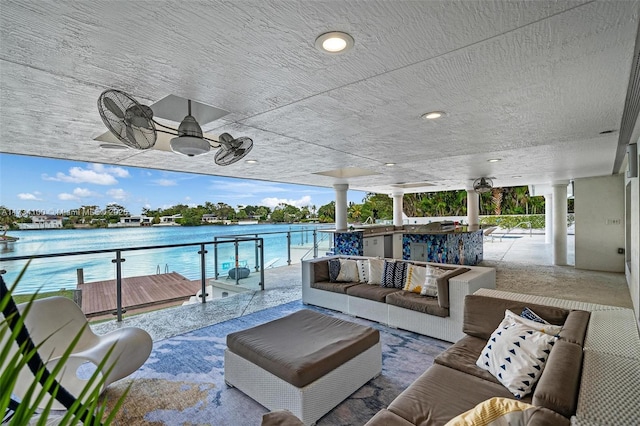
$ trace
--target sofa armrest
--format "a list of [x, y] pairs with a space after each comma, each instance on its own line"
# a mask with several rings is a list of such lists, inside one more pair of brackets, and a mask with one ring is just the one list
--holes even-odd
[[576, 344], [558, 340], [552, 349], [543, 372], [537, 384], [532, 400], [532, 404], [547, 408], [568, 418], [575, 414], [576, 410], [582, 367], [583, 354], [582, 347]]

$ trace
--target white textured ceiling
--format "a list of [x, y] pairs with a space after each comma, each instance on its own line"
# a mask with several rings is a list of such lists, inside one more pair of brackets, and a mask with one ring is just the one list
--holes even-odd
[[[321, 186], [344, 182], [354, 189], [388, 193], [401, 186], [408, 192], [466, 188], [474, 177], [492, 176], [497, 186], [536, 184], [612, 173], [619, 133], [600, 135], [600, 131], [620, 129], [638, 24], [639, 1], [355, 1], [289, 0], [190, 1], [2, 0], [0, 6], [0, 152]], [[108, 87], [123, 90], [148, 106], [171, 94], [220, 108], [229, 114], [202, 127], [212, 136], [225, 132], [254, 139], [254, 150], [246, 157], [260, 161], [252, 166], [242, 161], [226, 167], [215, 166], [212, 153], [191, 158], [156, 149], [146, 151], [101, 149], [94, 139], [106, 131], [95, 106], [99, 94]], [[356, 40], [353, 50], [341, 55], [326, 55], [313, 48], [316, 36], [334, 30], [348, 32]], [[424, 111], [446, 110], [445, 117], [431, 122], [419, 118]], [[364, 169], [367, 173], [325, 173], [340, 169]], [[491, 158], [503, 159], [495, 164], [486, 161]]]

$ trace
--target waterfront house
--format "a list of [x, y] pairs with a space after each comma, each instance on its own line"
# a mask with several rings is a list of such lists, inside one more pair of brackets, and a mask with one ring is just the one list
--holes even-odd
[[32, 223], [17, 223], [18, 227], [22, 230], [37, 229], [59, 229], [63, 227], [63, 217], [54, 215], [35, 215], [31, 217]]

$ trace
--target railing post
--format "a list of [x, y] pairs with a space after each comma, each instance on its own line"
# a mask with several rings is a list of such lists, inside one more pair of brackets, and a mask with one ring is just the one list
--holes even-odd
[[218, 237], [214, 237], [214, 279], [217, 280], [219, 275], [218, 272], [218, 245], [217, 243]]
[[288, 258], [287, 263], [289, 265], [291, 265], [291, 231], [288, 231], [287, 234], [287, 254]]
[[[262, 264], [260, 263], [259, 262], [259, 245], [257, 239], [255, 242], [255, 271], [257, 272], [260, 268]], [[255, 237], [256, 239], [260, 236], [257, 234], [255, 234]]]
[[205, 256], [207, 252], [205, 249], [205, 245], [203, 242], [200, 246], [200, 251], [197, 253], [200, 254], [201, 264], [201, 295], [202, 303], [206, 303], [206, 296], [207, 298], [206, 289], [206, 269]]
[[[260, 265], [264, 265], [264, 239], [260, 237], [259, 242], [259, 247]], [[260, 287], [263, 292], [264, 290], [264, 267], [260, 267]]]
[[117, 319], [118, 322], [122, 322], [122, 312], [123, 314], [122, 305], [122, 288], [121, 290], [122, 282], [122, 278], [121, 263], [125, 261], [121, 256], [121, 250], [116, 250], [116, 258], [111, 261], [116, 264], [116, 301], [117, 305], [116, 309]]
[[239, 286], [239, 268], [238, 270], [239, 264], [239, 243], [237, 238], [235, 238], [234, 247], [235, 245], [235, 284]]
[[317, 232], [317, 228], [314, 228], [313, 231], [313, 257], [316, 258], [318, 257], [318, 251]]

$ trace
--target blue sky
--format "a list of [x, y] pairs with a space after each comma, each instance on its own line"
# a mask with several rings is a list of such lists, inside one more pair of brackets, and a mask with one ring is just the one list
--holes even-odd
[[[125, 207], [132, 215], [140, 214], [144, 207], [153, 209], [170, 207], [177, 204], [198, 205], [207, 202], [224, 202], [236, 208], [240, 205], [263, 205], [273, 207], [282, 202], [300, 207], [310, 205], [321, 206], [334, 200], [336, 194], [332, 188], [326, 188], [230, 178], [118, 166], [6, 154], [0, 154], [0, 205], [12, 210], [36, 210], [50, 214], [63, 214], [84, 205], [96, 205], [102, 209], [109, 203], [116, 203]], [[349, 190], [348, 202], [362, 203], [365, 192]]]

